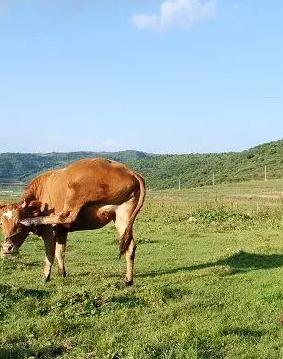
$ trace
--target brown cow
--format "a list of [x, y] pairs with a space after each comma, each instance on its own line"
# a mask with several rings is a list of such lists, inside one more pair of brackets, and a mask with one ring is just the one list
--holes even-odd
[[144, 202], [145, 187], [143, 178], [121, 163], [104, 159], [82, 159], [71, 164], [66, 168], [52, 170], [44, 173], [35, 178], [27, 187], [19, 204], [0, 205], [0, 213], [5, 239], [2, 246], [2, 254], [7, 255], [16, 252], [31, 231], [42, 237], [44, 241], [46, 254], [44, 272], [45, 282], [50, 280], [51, 269], [55, 255], [58, 262], [59, 273], [65, 276], [64, 257], [68, 232], [83, 230], [90, 230], [100, 228], [113, 221], [119, 234], [120, 240], [120, 254], [126, 254], [127, 269], [126, 274], [126, 285], [133, 285], [133, 270], [136, 245], [134, 241], [132, 228], [136, 217]]

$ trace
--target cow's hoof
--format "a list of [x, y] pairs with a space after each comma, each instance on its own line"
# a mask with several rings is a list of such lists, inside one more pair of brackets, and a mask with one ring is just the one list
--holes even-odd
[[58, 275], [64, 278], [65, 278], [69, 275], [68, 274], [66, 271], [62, 271], [58, 270]]
[[125, 283], [126, 287], [130, 287], [133, 286], [133, 280], [129, 281], [130, 280], [126, 280]]
[[47, 277], [46, 277], [44, 274], [42, 278], [43, 283], [47, 283], [50, 282], [51, 279], [49, 274]]

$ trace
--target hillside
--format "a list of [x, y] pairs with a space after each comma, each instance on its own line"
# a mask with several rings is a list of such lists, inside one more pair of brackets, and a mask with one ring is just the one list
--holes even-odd
[[269, 178], [283, 178], [283, 140], [260, 145], [245, 151], [232, 153], [210, 154], [159, 155], [143, 153], [138, 151], [104, 152], [97, 153], [91, 152], [55, 153], [41, 154], [5, 153], [0, 154], [0, 183], [7, 183], [26, 182], [39, 173], [51, 168], [61, 167], [72, 161], [82, 158], [89, 157], [104, 157], [127, 163], [145, 176], [148, 186], [152, 188], [176, 188], [180, 179], [183, 187], [193, 187], [206, 185], [212, 183], [213, 172], [215, 177], [215, 183], [232, 182], [255, 179], [264, 179], [264, 167], [267, 166]]

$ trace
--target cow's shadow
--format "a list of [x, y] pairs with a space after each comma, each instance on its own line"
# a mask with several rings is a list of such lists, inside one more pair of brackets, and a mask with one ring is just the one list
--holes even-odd
[[239, 251], [231, 256], [212, 262], [202, 263], [190, 266], [184, 266], [175, 268], [167, 269], [155, 270], [145, 273], [137, 274], [137, 277], [155, 277], [164, 275], [169, 274], [173, 274], [183, 272], [191, 272], [203, 269], [211, 268], [224, 267], [228, 269], [228, 270], [222, 272], [228, 275], [233, 275], [246, 272], [265, 269], [271, 269], [276, 268], [283, 267], [283, 255], [279, 254], [265, 254], [251, 253], [243, 251]]
[[50, 294], [47, 290], [31, 289], [27, 289], [19, 287], [19, 288], [9, 285], [0, 284], [0, 292], [5, 298], [14, 302], [17, 300], [20, 300], [27, 297], [35, 298], [39, 299], [48, 297]]
[[22, 343], [8, 347], [3, 347], [3, 345], [0, 349], [0, 358], [7, 359], [12, 358], [16, 359], [29, 358], [27, 357], [34, 358], [55, 358], [62, 357], [65, 351], [63, 347], [51, 345], [37, 350], [37, 349], [28, 348], [24, 343]]

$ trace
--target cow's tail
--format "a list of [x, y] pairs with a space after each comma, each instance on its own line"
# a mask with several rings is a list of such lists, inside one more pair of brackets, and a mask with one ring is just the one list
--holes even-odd
[[143, 205], [145, 196], [145, 182], [143, 178], [139, 175], [135, 173], [133, 173], [136, 179], [138, 180], [140, 189], [139, 192], [139, 199], [137, 204], [130, 218], [129, 222], [123, 235], [120, 241], [120, 255], [123, 255], [127, 250], [128, 249], [133, 237], [133, 225], [136, 217], [140, 210]]

